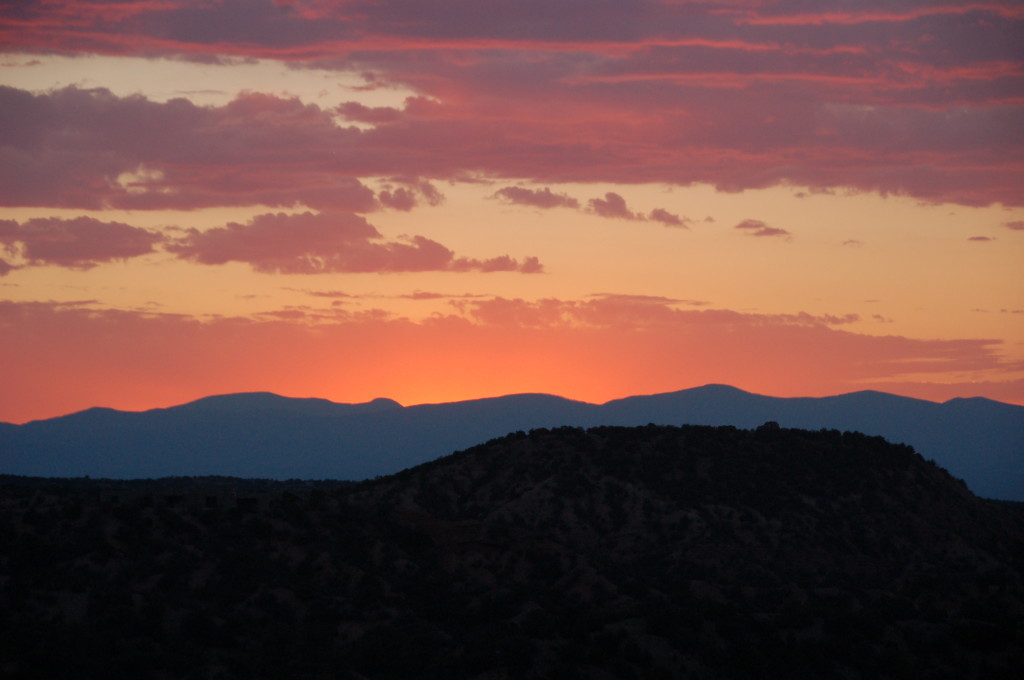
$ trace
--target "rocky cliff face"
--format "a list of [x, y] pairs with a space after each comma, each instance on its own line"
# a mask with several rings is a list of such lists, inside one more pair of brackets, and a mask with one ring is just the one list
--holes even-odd
[[224, 479], [99, 482], [6, 479], [0, 516], [0, 673], [12, 677], [110, 677], [112, 658], [137, 677], [256, 677], [477, 678], [1014, 677], [1024, 659], [1024, 513], [1019, 506], [982, 500], [909, 448], [853, 433], [783, 429], [769, 424], [754, 430], [706, 427], [564, 428], [513, 434], [395, 475], [357, 484], [245, 482]]

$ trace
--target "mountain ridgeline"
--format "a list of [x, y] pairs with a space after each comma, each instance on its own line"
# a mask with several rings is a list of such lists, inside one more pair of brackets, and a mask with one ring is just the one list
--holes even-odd
[[973, 492], [991, 498], [1024, 500], [1024, 407], [981, 399], [956, 399], [940, 404], [871, 391], [824, 398], [775, 398], [751, 394], [726, 386], [712, 385], [678, 392], [616, 400], [599, 406], [546, 395], [518, 395], [462, 402], [405, 407], [384, 398], [364, 404], [339, 404], [321, 399], [292, 399], [265, 393], [213, 396], [180, 406], [137, 413], [98, 408], [48, 420], [0, 427], [0, 473], [66, 477], [150, 478], [187, 475], [222, 475], [254, 478], [359, 480], [390, 474], [513, 431], [545, 427], [665, 424], [731, 425], [748, 429], [773, 420], [786, 427], [859, 431], [909, 445], [966, 481]]
[[134, 481], [0, 477], [0, 676], [14, 678], [478, 678], [824, 678], [1016, 678], [1024, 661], [1024, 513], [1020, 504], [979, 499], [942, 469], [905, 446], [853, 432], [790, 430], [771, 423], [753, 430], [708, 426], [562, 428], [517, 432], [387, 477], [357, 483], [186, 478]]

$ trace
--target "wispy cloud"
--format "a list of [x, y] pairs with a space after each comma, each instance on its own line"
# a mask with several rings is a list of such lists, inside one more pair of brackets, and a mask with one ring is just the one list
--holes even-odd
[[516, 186], [501, 188], [493, 196], [509, 203], [545, 209], [561, 207], [573, 209], [607, 218], [631, 221], [643, 221], [648, 220], [660, 223], [668, 227], [686, 227], [691, 220], [671, 212], [663, 208], [654, 208], [646, 216], [639, 212], [635, 212], [628, 207], [625, 198], [614, 192], [607, 192], [603, 198], [591, 198], [584, 207], [576, 198], [563, 193], [554, 193], [548, 186], [541, 189], [532, 189]]
[[758, 237], [789, 237], [791, 233], [784, 229], [770, 226], [759, 220], [747, 219], [734, 226], [735, 229], [744, 230], [748, 235]]
[[540, 189], [532, 189], [516, 186], [500, 188], [493, 196], [510, 203], [545, 209], [563, 207], [567, 208], [578, 209], [580, 205], [578, 200], [563, 193], [554, 193], [547, 187]]

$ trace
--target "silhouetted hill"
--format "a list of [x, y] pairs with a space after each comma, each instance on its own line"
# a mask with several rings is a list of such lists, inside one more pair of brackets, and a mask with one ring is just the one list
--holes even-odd
[[256, 392], [213, 396], [200, 399], [176, 408], [179, 413], [227, 414], [258, 414], [291, 413], [325, 417], [372, 413], [402, 408], [401, 404], [390, 399], [380, 398], [361, 404], [341, 404], [318, 398], [289, 398], [266, 392]]
[[223, 475], [249, 477], [359, 480], [395, 472], [512, 431], [561, 426], [696, 424], [753, 427], [771, 419], [786, 427], [859, 431], [908, 444], [965, 480], [974, 492], [989, 497], [1024, 501], [1024, 407], [979, 399], [959, 399], [940, 404], [875, 392], [861, 392], [834, 397], [783, 399], [750, 394], [727, 386], [713, 385], [673, 393], [629, 398], [596, 405], [545, 395], [518, 395], [453, 403], [404, 407], [384, 398], [364, 404], [337, 404], [321, 399], [290, 399], [266, 393], [215, 396], [177, 407], [132, 413], [96, 408], [63, 417], [0, 429], [0, 472], [26, 475], [130, 478], [184, 475]]
[[0, 676], [14, 678], [716, 678], [1016, 678], [1024, 658], [1024, 507], [979, 499], [949, 474], [906, 447], [852, 432], [794, 430], [767, 424], [754, 430], [708, 427], [566, 428], [517, 432], [389, 477], [354, 484], [194, 478], [131, 481], [0, 477]]

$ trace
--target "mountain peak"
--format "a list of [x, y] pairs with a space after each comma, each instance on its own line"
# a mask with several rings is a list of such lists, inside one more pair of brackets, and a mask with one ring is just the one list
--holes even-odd
[[717, 392], [737, 393], [748, 394], [754, 394], [731, 385], [718, 383], [710, 383], [694, 388], [688, 391]]
[[404, 406], [398, 401], [389, 398], [381, 397], [377, 397], [372, 400], [360, 405], [377, 408], [381, 410], [399, 408], [404, 408]]
[[359, 411], [368, 413], [398, 408], [403, 408], [401, 404], [393, 400], [385, 398], [376, 398], [369, 402], [356, 404], [339, 403], [321, 398], [303, 398], [287, 397], [269, 392], [248, 392], [209, 396], [188, 403], [176, 408], [211, 413], [225, 413], [243, 414], [275, 412], [302, 413], [308, 415], [338, 415], [343, 412]]

